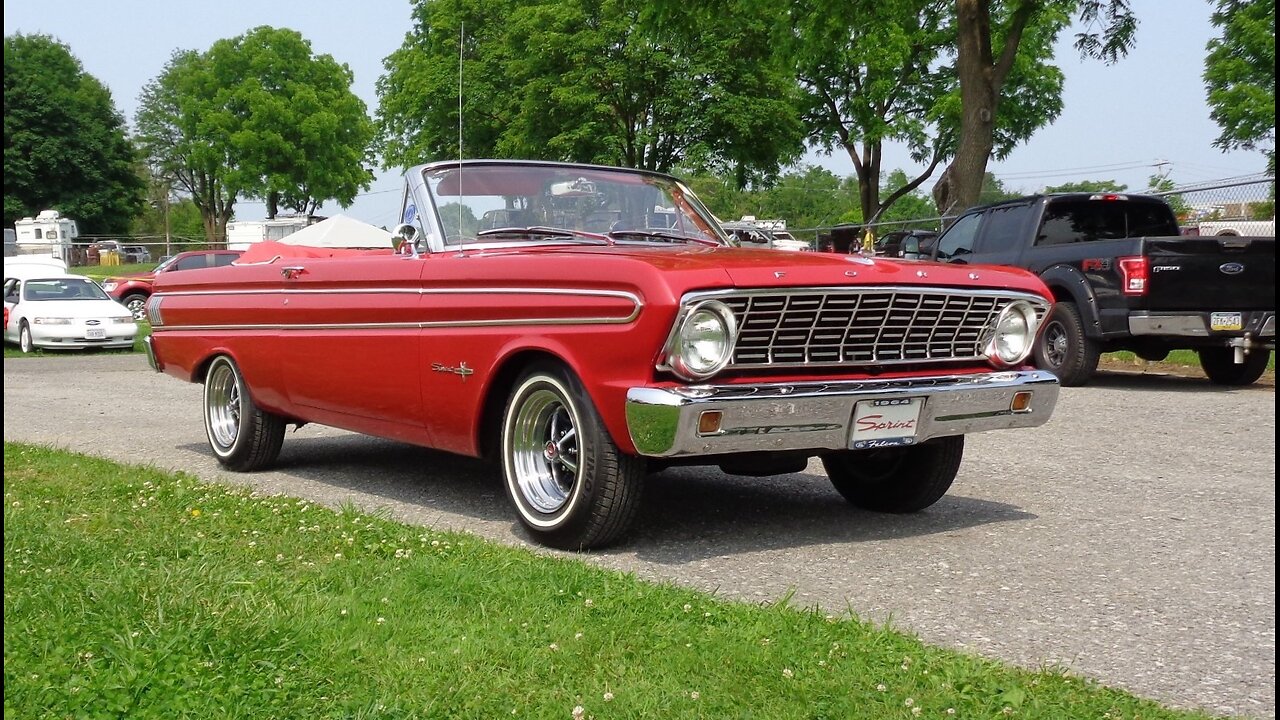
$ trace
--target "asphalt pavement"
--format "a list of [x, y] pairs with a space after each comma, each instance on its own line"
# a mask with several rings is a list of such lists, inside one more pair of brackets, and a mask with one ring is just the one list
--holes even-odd
[[[580, 556], [588, 563], [710, 591], [723, 598], [764, 603], [794, 591], [793, 604], [856, 614], [916, 634], [926, 641], [1033, 668], [1056, 666], [1170, 705], [1244, 717], [1275, 718], [1275, 387], [1222, 389], [1196, 378], [1109, 372], [1087, 387], [1063, 389], [1055, 416], [1042, 428], [970, 435], [960, 475], [948, 496], [923, 513], [886, 517], [852, 509], [835, 493], [816, 461], [803, 473], [764, 479], [729, 476], [710, 468], [670, 469], [647, 479], [644, 504], [628, 541], [619, 547]], [[4, 359], [4, 440], [43, 444], [311, 499], [335, 507], [347, 502], [413, 523], [466, 532], [545, 553], [519, 531], [494, 468], [478, 461], [316, 426], [288, 432], [278, 470], [242, 475], [222, 471], [205, 444], [198, 387], [150, 371], [141, 355], [91, 355]]]

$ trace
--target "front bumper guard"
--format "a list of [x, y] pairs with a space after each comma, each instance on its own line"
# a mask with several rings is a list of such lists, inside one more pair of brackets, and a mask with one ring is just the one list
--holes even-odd
[[[654, 457], [692, 457], [748, 452], [848, 450], [855, 404], [867, 400], [923, 398], [915, 441], [990, 430], [1035, 427], [1047, 422], [1057, 401], [1060, 383], [1052, 373], [1033, 370], [899, 379], [775, 384], [630, 388], [627, 394], [626, 415], [631, 439], [639, 455]], [[718, 432], [708, 434], [698, 433], [699, 418], [706, 410], [724, 413]], [[1011, 410], [1015, 393], [1032, 391], [1031, 401], [1025, 410]]]

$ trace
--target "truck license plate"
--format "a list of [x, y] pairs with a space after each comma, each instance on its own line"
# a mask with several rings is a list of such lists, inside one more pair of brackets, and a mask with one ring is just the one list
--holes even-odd
[[1237, 331], [1243, 328], [1241, 312], [1213, 312], [1211, 315], [1211, 330], [1216, 331]]
[[91, 340], [96, 339], [105, 339], [105, 329], [99, 328], [90, 328], [86, 330], [86, 338]]
[[850, 437], [849, 447], [853, 449], [866, 449], [915, 444], [920, 411], [924, 403], [924, 398], [899, 398], [861, 401], [856, 404], [853, 416], [853, 427]]

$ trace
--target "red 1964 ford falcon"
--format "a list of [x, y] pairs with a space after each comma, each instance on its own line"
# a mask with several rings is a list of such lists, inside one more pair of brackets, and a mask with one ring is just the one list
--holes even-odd
[[210, 448], [224, 467], [245, 472], [265, 468], [277, 458], [287, 424], [318, 423], [471, 456], [497, 457], [519, 519], [536, 541], [564, 549], [598, 547], [622, 538], [635, 515], [648, 469], [680, 464], [715, 464], [733, 474], [762, 475], [799, 472], [812, 456], [820, 457], [836, 490], [857, 507], [897, 513], [922, 510], [945, 495], [961, 463], [964, 433], [1041, 425], [1049, 419], [1060, 389], [1054, 375], [1028, 367], [1027, 356], [1052, 300], [1041, 280], [1023, 271], [733, 247], [713, 216], [686, 186], [670, 176], [637, 170], [545, 162], [476, 160], [415, 166], [406, 175], [396, 249], [328, 250], [266, 243], [253, 247], [233, 266], [161, 275], [146, 308], [153, 328], [147, 351], [155, 369], [204, 386], [203, 413]]

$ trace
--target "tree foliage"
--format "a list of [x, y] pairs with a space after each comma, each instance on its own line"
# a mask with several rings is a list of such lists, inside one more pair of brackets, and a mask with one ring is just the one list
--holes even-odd
[[234, 162], [227, 180], [246, 195], [266, 201], [268, 216], [274, 218], [279, 206], [310, 216], [326, 200], [335, 199], [343, 208], [350, 205], [358, 192], [371, 184], [373, 126], [363, 102], [350, 89], [354, 79], [350, 69], [326, 54], [313, 55], [310, 44], [297, 31], [263, 26], [238, 37], [216, 41], [207, 55], [215, 91], [213, 99], [216, 114], [206, 121], [223, 128]]
[[238, 197], [262, 197], [273, 217], [278, 206], [309, 214], [327, 199], [349, 206], [358, 192], [372, 183], [370, 148], [374, 130], [363, 103], [351, 92], [352, 74], [328, 55], [313, 56], [309, 43], [294, 31], [261, 27], [235, 38], [217, 41], [208, 52], [176, 51], [162, 73], [144, 88], [135, 122], [151, 165], [173, 179], [200, 210], [209, 242], [222, 242]]
[[31, 216], [45, 209], [56, 209], [75, 220], [84, 234], [105, 234], [125, 231], [142, 202], [143, 183], [134, 171], [135, 150], [126, 137], [124, 121], [104, 84], [85, 72], [68, 47], [48, 36], [15, 34], [4, 39], [4, 224], [10, 228], [20, 217]]
[[1114, 193], [1125, 192], [1127, 185], [1117, 183], [1112, 180], [1085, 180], [1066, 183], [1054, 186], [1046, 186], [1045, 193], [1100, 192], [1105, 193], [1109, 192]]
[[[456, 157], [492, 156], [591, 162], [667, 171], [679, 166], [733, 172], [741, 187], [751, 180], [773, 176], [778, 166], [799, 156], [802, 133], [792, 102], [791, 87], [767, 41], [772, 25], [764, 18], [688, 26], [662, 26], [654, 22], [647, 3], [636, 0], [469, 0], [458, 4], [416, 0], [413, 12], [415, 23], [403, 46], [386, 59], [387, 74], [379, 80], [379, 126], [384, 162], [388, 167]], [[463, 145], [459, 147], [459, 64], [461, 58]]]
[[1243, 149], [1248, 150], [1261, 149], [1268, 156], [1269, 168], [1274, 173], [1275, 108], [1276, 73], [1275, 56], [1275, 0], [1218, 0], [1211, 20], [1223, 35], [1208, 42], [1204, 76], [1212, 118], [1222, 130], [1214, 145], [1224, 150]]

